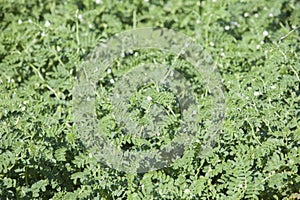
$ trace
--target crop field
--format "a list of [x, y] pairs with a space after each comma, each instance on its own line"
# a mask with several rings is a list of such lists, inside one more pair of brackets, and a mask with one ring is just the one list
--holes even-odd
[[120, 0], [0, 0], [0, 199], [134, 199], [176, 199], [225, 199], [282, 199], [289, 200], [300, 199], [300, 0]]

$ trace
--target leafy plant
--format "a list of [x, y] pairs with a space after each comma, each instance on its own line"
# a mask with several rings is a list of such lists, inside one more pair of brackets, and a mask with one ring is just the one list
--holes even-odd
[[[300, 191], [300, 78], [300, 28], [300, 2], [295, 0], [249, 1], [234, 0], [222, 1], [132, 0], [116, 1], [106, 0], [58, 1], [54, 0], [38, 1], [19, 1], [5, 0], [0, 2], [0, 170], [0, 199], [298, 199]], [[73, 121], [73, 89], [80, 66], [98, 43], [121, 31], [150, 26], [170, 28], [194, 38], [213, 58], [222, 76], [226, 98], [226, 113], [223, 130], [212, 151], [205, 156], [199, 156], [206, 126], [209, 122], [210, 116], [207, 111], [210, 95], [202, 83], [201, 74], [194, 74], [187, 62], [177, 62], [174, 66], [186, 73], [192, 88], [198, 100], [200, 112], [197, 139], [184, 153], [182, 157], [166, 168], [141, 174], [131, 174], [115, 170], [97, 161], [82, 144]], [[108, 97], [112, 94], [114, 85], [109, 81], [113, 78], [116, 83], [142, 61], [173, 64], [174, 57], [154, 51], [140, 51], [137, 56], [132, 55], [117, 61], [111, 67], [112, 72], [99, 81], [98, 90], [101, 107], [97, 107], [97, 114], [104, 132], [118, 145], [124, 148], [146, 148], [159, 147], [173, 139], [167, 134], [176, 128], [177, 112], [176, 99], [170, 91], [159, 88], [158, 92], [155, 84], [143, 87], [131, 96], [132, 110], [139, 108], [138, 112], [133, 111], [133, 116], [141, 123], [149, 123], [151, 115], [147, 111], [148, 102], [144, 99], [151, 95], [153, 101], [169, 108], [176, 114], [169, 114], [165, 121], [165, 137], [158, 137], [152, 141], [144, 138], [134, 137], [122, 134], [110, 113], [114, 108]]]

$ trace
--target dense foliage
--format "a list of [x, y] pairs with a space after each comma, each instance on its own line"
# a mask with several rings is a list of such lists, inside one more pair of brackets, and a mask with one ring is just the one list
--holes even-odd
[[[1, 0], [0, 6], [0, 199], [295, 199], [300, 198], [300, 31], [300, 2], [296, 0], [245, 1], [241, 0], [169, 0], [98, 0], [94, 1], [24, 0]], [[121, 31], [140, 27], [161, 27], [170, 28], [194, 38], [213, 58], [222, 76], [226, 98], [226, 113], [223, 130], [212, 152], [204, 158], [198, 156], [201, 138], [186, 150], [184, 155], [170, 166], [159, 170], [141, 174], [132, 174], [116, 171], [96, 161], [82, 145], [73, 122], [72, 92], [80, 65], [98, 43]], [[105, 117], [103, 123], [107, 130], [113, 125]], [[129, 137], [120, 137], [118, 143], [126, 143]], [[153, 58], [152, 54], [145, 52], [139, 56]], [[137, 62], [142, 57], [136, 57], [137, 61], [129, 59], [127, 65]], [[103, 79], [103, 87], [109, 91], [109, 85]], [[197, 77], [193, 86], [197, 89]], [[135, 101], [139, 101], [137, 95]]]

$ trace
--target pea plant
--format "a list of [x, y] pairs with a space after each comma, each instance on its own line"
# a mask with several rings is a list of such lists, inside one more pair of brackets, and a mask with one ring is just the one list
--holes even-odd
[[[125, 0], [121, 1], [101, 0], [60, 1], [56, 0], [34, 1], [25, 0], [21, 1], [3, 0], [0, 4], [0, 175], [0, 199], [280, 199], [300, 199], [300, 68], [300, 2], [296, 0], [245, 1], [239, 0], [185, 0]], [[140, 173], [122, 171], [98, 160], [84, 143], [74, 119], [74, 110], [76, 106], [74, 87], [84, 73], [82, 67], [93, 50], [118, 33], [147, 27], [171, 29], [192, 39], [210, 56], [220, 75], [224, 94], [225, 111], [221, 129], [206, 154], [202, 154], [202, 145], [209, 133], [208, 128], [214, 121], [211, 110], [214, 97], [205, 84], [205, 74], [197, 73], [189, 62], [182, 57], [166, 53], [156, 49], [138, 49], [113, 61], [100, 76], [95, 88], [95, 117], [98, 121], [101, 132], [116, 148], [126, 151], [148, 151], [172, 144], [182, 121], [181, 104], [173, 91], [154, 80], [144, 84], [138, 84], [147, 64], [171, 66], [186, 78], [180, 84], [187, 84], [197, 103], [197, 118], [190, 115], [190, 119], [197, 119], [195, 139], [168, 165], [161, 168]], [[131, 75], [130, 84], [137, 84], [137, 89], [130, 94], [127, 103], [129, 113], [124, 114], [114, 103], [116, 95], [129, 87], [121, 82]], [[127, 134], [123, 130], [136, 130], [128, 125], [128, 118], [145, 129], [137, 134]], [[164, 119], [153, 118], [156, 111], [164, 113]], [[153, 70], [153, 77], [159, 77], [163, 74]], [[108, 157], [112, 153], [103, 151]], [[169, 69], [163, 68], [166, 75]]]

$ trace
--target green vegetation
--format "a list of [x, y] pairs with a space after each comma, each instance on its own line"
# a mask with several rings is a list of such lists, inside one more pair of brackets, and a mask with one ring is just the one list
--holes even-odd
[[[98, 0], [94, 1], [82, 0], [67, 1], [51, 0], [19, 0], [0, 0], [0, 199], [295, 199], [300, 198], [300, 27], [300, 2], [296, 0], [247, 1], [243, 0], [208, 0], [204, 1], [188, 0]], [[112, 169], [97, 161], [82, 144], [73, 121], [73, 90], [76, 80], [77, 73], [88, 54], [101, 42], [119, 32], [143, 27], [163, 27], [172, 29], [191, 37], [212, 56], [221, 74], [226, 96], [226, 113], [223, 130], [212, 151], [204, 158], [198, 156], [202, 141], [201, 133], [205, 130], [205, 121], [209, 119], [209, 114], [200, 116], [201, 131], [198, 139], [186, 150], [183, 156], [168, 167], [155, 171], [139, 174], [130, 174]], [[117, 62], [112, 69], [113, 74], [109, 74], [100, 81], [99, 93], [101, 97], [112, 92], [111, 76], [122, 77], [131, 66], [136, 66], [143, 60], [171, 63], [172, 56], [153, 51], [141, 51], [139, 55], [130, 57], [123, 62]], [[153, 144], [144, 139], [126, 137], [117, 133], [115, 124], [107, 113], [112, 109], [106, 98], [98, 98], [104, 107], [98, 108], [97, 113], [105, 131], [109, 135], [113, 129], [117, 136], [113, 138], [115, 144], [127, 148], [122, 144], [139, 145], [143, 148], [153, 148]], [[132, 94], [131, 107], [141, 106], [145, 111], [148, 105], [142, 99], [150, 93], [157, 96], [153, 99], [166, 107], [170, 104], [176, 112], [177, 106], [171, 93], [166, 90], [163, 94], [155, 93], [156, 85], [150, 85]], [[198, 98], [206, 98], [207, 91], [201, 85], [201, 75], [193, 77], [190, 82]], [[176, 116], [165, 121], [166, 133], [176, 126]], [[158, 137], [158, 143], [168, 143], [171, 137]], [[140, 118], [141, 113], [134, 113], [140, 124], [150, 116]], [[205, 113], [206, 101], [198, 100], [204, 110], [200, 114]], [[183, 61], [177, 68], [184, 68], [188, 64]]]

